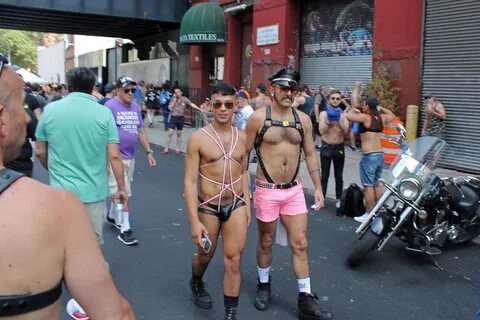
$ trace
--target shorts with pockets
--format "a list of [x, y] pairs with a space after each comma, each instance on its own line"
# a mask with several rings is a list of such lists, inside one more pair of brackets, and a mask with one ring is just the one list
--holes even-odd
[[171, 116], [169, 122], [169, 128], [171, 129], [175, 129], [175, 128], [179, 131], [183, 130], [184, 122], [184, 117], [182, 116]]
[[383, 152], [375, 152], [373, 153], [369, 153], [363, 154], [361, 159], [359, 168], [360, 170], [360, 179], [363, 186], [369, 187], [376, 186], [378, 182], [382, 177], [384, 162], [384, 156]]
[[302, 185], [299, 182], [296, 186], [286, 189], [273, 189], [263, 188], [257, 185], [254, 194], [254, 206], [257, 219], [263, 222], [271, 222], [276, 220], [281, 215], [290, 215], [290, 216], [302, 214], [306, 214], [308, 211]]

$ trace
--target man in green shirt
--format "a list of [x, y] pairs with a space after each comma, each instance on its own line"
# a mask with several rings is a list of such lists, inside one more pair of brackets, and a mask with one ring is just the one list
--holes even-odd
[[[37, 145], [36, 154], [43, 167], [49, 171], [50, 185], [68, 190], [76, 194], [84, 204], [91, 218], [99, 243], [103, 245], [103, 223], [106, 210], [106, 199], [108, 195], [107, 170], [107, 159], [111, 164], [114, 175], [119, 187], [119, 191], [115, 197], [123, 203], [125, 210], [128, 210], [128, 197], [125, 186], [123, 166], [119, 149], [119, 141], [118, 132], [111, 111], [107, 108], [97, 103], [95, 98], [90, 94], [95, 84], [95, 75], [88, 68], [81, 67], [70, 70], [67, 74], [67, 81], [70, 94], [63, 99], [51, 103], [46, 106], [36, 130]], [[75, 302], [69, 302], [68, 306], [73, 304], [74, 313], [85, 313]]]

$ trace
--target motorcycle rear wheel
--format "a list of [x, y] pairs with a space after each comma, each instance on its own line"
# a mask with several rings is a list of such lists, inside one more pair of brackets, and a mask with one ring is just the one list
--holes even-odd
[[361, 239], [357, 240], [353, 248], [348, 256], [346, 261], [349, 267], [357, 267], [364, 262], [370, 253], [372, 253], [381, 239], [381, 237], [375, 234], [371, 230], [367, 230], [363, 237]]

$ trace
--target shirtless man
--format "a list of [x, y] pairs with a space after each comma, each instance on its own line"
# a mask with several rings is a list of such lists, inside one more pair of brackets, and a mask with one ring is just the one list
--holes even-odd
[[297, 178], [300, 162], [301, 149], [303, 148], [308, 170], [315, 186], [314, 196], [317, 210], [324, 206], [324, 199], [321, 185], [318, 159], [315, 153], [312, 135], [312, 126], [309, 116], [291, 107], [300, 76], [297, 72], [290, 68], [286, 68], [279, 71], [269, 79], [271, 83], [270, 92], [273, 98], [272, 106], [257, 110], [249, 119], [247, 125], [248, 151], [255, 147], [257, 152], [259, 164], [256, 175], [256, 188], [254, 196], [254, 203], [259, 232], [259, 240], [257, 250], [258, 276], [259, 282], [255, 302], [255, 307], [260, 310], [266, 310], [269, 304], [271, 295], [271, 286], [270, 271], [272, 259], [272, 244], [279, 215], [286, 228], [292, 251], [292, 266], [299, 286], [298, 305], [300, 319], [331, 319], [331, 314], [321, 309], [318, 303], [318, 297], [311, 291], [309, 269], [307, 253], [307, 228], [308, 220], [306, 203], [301, 183]]
[[344, 136], [348, 131], [349, 127], [349, 123], [340, 107], [342, 100], [341, 93], [336, 89], [331, 89], [329, 96], [329, 102], [325, 110], [320, 112], [319, 121], [319, 129], [322, 139], [320, 151], [320, 157], [322, 177], [321, 179], [323, 192], [325, 197], [329, 180], [331, 164], [333, 161], [335, 181], [336, 209], [340, 208], [340, 201], [343, 188], [343, 172], [345, 160], [344, 140]]
[[263, 83], [259, 83], [257, 86], [256, 90], [257, 96], [251, 100], [251, 104], [255, 111], [256, 110], [263, 108], [272, 104], [271, 100], [266, 94], [267, 87]]
[[[0, 264], [0, 318], [23, 320], [38, 319], [60, 319], [62, 281], [64, 281], [73, 297], [81, 303], [92, 319], [130, 320], [135, 318], [128, 302], [120, 295], [113, 282], [99, 247], [92, 225], [84, 207], [78, 198], [68, 191], [52, 188], [26, 177], [21, 177], [0, 193], [0, 207], [2, 226], [0, 237], [0, 250], [2, 257]], [[17, 157], [25, 138], [26, 114], [23, 107], [23, 86], [21, 80], [10, 67], [5, 66], [4, 57], [0, 55], [0, 190], [9, 183], [8, 179], [16, 177], [15, 172], [7, 172], [4, 168], [4, 163]], [[77, 238], [80, 233], [81, 241]]]
[[[382, 176], [384, 161], [383, 149], [381, 143], [381, 134], [383, 127], [397, 117], [389, 110], [380, 106], [377, 98], [372, 96], [368, 97], [361, 105], [360, 98], [361, 83], [356, 81], [352, 96], [352, 106], [347, 106], [345, 113], [347, 120], [354, 122], [358, 122], [360, 127], [359, 129], [362, 145], [362, 158], [360, 162], [360, 176], [361, 182], [364, 187], [366, 213], [362, 216], [354, 218], [357, 222], [363, 222], [368, 215], [367, 213], [373, 208], [375, 202], [379, 200], [383, 193], [383, 188], [377, 184]], [[355, 108], [361, 108], [363, 113], [361, 113]]]
[[[191, 233], [194, 243], [198, 248], [198, 252], [194, 257], [192, 263], [192, 277], [190, 284], [195, 304], [201, 308], [208, 309], [212, 308], [212, 300], [206, 288], [202, 278], [215, 252], [220, 231], [222, 235], [224, 270], [224, 278], [223, 285], [225, 312], [225, 319], [236, 319], [237, 310], [241, 279], [240, 264], [247, 234], [247, 228], [250, 222], [249, 193], [247, 173], [246, 133], [232, 126], [232, 118], [236, 110], [235, 95], [235, 89], [232, 85], [225, 83], [220, 83], [212, 90], [211, 105], [213, 107], [214, 119], [212, 123], [192, 134], [189, 138], [185, 163], [185, 197], [191, 228]], [[202, 242], [202, 235], [208, 237], [212, 243], [210, 248]]]

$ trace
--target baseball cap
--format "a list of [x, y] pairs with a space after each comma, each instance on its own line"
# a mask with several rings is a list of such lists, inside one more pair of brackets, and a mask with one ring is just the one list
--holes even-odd
[[106, 84], [104, 89], [105, 93], [109, 93], [113, 91], [115, 88], [114, 84], [112, 83], [108, 83]]
[[237, 90], [236, 97], [238, 97], [243, 98], [249, 100], [250, 100], [249, 93], [244, 90], [239, 90], [238, 92]]
[[373, 96], [369, 96], [366, 100], [367, 105], [370, 107], [377, 107], [379, 104], [379, 102], [377, 98]]
[[136, 85], [137, 83], [131, 78], [127, 76], [122, 76], [124, 77], [120, 77], [116, 82], [116, 87], [119, 88], [121, 87], [124, 88], [129, 85], [131, 84]]

